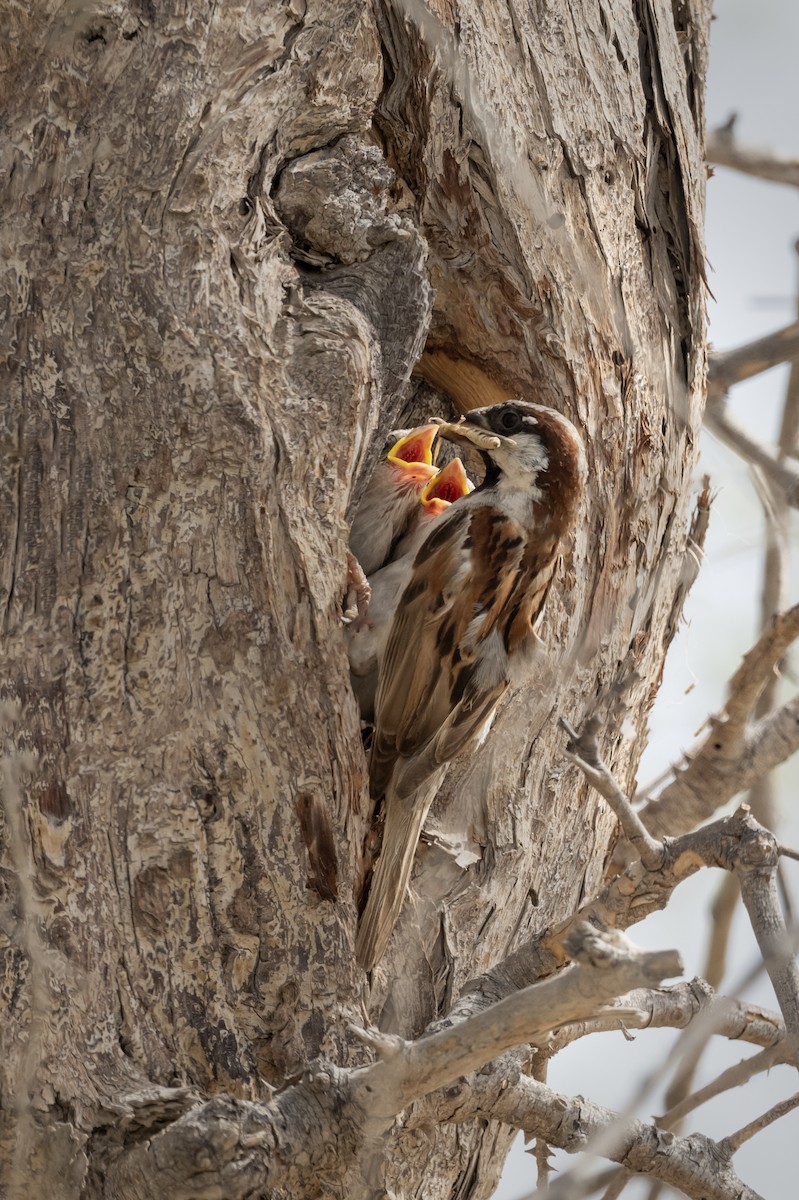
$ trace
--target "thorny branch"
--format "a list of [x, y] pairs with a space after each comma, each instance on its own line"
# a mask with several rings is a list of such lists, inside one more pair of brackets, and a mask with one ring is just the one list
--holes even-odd
[[[723, 866], [736, 873], [745, 905], [780, 1007], [799, 1064], [799, 973], [778, 898], [776, 880], [779, 847], [775, 837], [752, 817], [746, 805], [735, 815], [741, 818], [741, 835], [734, 849], [724, 854], [721, 846], [712, 853], [712, 863], [699, 851], [699, 837], [705, 830], [696, 831], [693, 853], [699, 852], [700, 864]], [[612, 796], [612, 804], [628, 837], [632, 833], [647, 852], [650, 866], [641, 857], [640, 866], [651, 875], [658, 873], [658, 861], [666, 864], [668, 851], [685, 839], [642, 842], [637, 817], [606, 766], [598, 759], [593, 723], [587, 735], [571, 732], [569, 755], [604, 797]], [[762, 659], [750, 651], [735, 676], [738, 685], [733, 695], [742, 698], [742, 707], [736, 715], [741, 720], [762, 689]], [[793, 623], [784, 621], [778, 630], [777, 624], [760, 639], [758, 646], [766, 644], [772, 655], [793, 627]], [[792, 611], [794, 622], [799, 622], [798, 607]], [[632, 863], [625, 875], [636, 865]], [[728, 702], [728, 714], [733, 706]]]
[[724, 1092], [743, 1085], [756, 1074], [770, 1070], [775, 1066], [784, 1064], [791, 1048], [785, 1043], [781, 1043], [776, 1046], [769, 1047], [725, 1070], [709, 1083], [686, 1096], [678, 1103], [672, 1105], [657, 1121], [660, 1128], [673, 1128], [694, 1110]]
[[634, 1173], [643, 1173], [670, 1185], [696, 1200], [757, 1200], [757, 1193], [742, 1183], [733, 1170], [729, 1160], [712, 1140], [698, 1134], [680, 1138], [633, 1118], [626, 1117], [579, 1097], [568, 1097], [521, 1075], [511, 1082], [480, 1074], [451, 1097], [442, 1097], [437, 1111], [441, 1121], [460, 1122], [478, 1116], [488, 1116], [542, 1137], [550, 1144], [572, 1152], [582, 1151], [590, 1144], [592, 1151], [621, 1164]]
[[567, 1024], [552, 1033], [547, 1041], [538, 1051], [549, 1058], [579, 1038], [601, 1032], [618, 1030], [621, 1023], [628, 1029], [661, 1028], [686, 1028], [702, 1016], [708, 1016], [714, 1031], [724, 1037], [770, 1049], [779, 1046], [785, 1036], [785, 1026], [780, 1016], [756, 1005], [717, 995], [705, 980], [698, 978], [666, 988], [634, 991], [623, 996], [600, 1015], [585, 1022]]
[[[255, 1190], [289, 1189], [312, 1171], [322, 1180], [326, 1171], [349, 1169], [353, 1172], [352, 1197], [362, 1194], [362, 1164], [368, 1175], [385, 1134], [399, 1112], [417, 1099], [482, 1066], [510, 1047], [542, 1036], [565, 1019], [583, 1020], [632, 987], [653, 985], [681, 970], [679, 958], [674, 952], [642, 953], [619, 935], [603, 934], [587, 926], [573, 930], [568, 952], [577, 960], [573, 967], [462, 1021], [412, 1042], [361, 1032], [361, 1037], [381, 1053], [380, 1059], [368, 1067], [346, 1070], [318, 1063], [300, 1082], [277, 1094], [270, 1105], [220, 1098], [198, 1106], [116, 1160], [108, 1175], [112, 1185], [134, 1186], [142, 1200], [170, 1195], [172, 1200], [223, 1193], [228, 1200], [251, 1195]], [[285, 1140], [285, 1128], [292, 1128], [292, 1138]]]
[[[638, 1022], [642, 991], [680, 968], [675, 955], [643, 955], [595, 928], [622, 929], [665, 905], [676, 885], [703, 866], [717, 866], [740, 873], [743, 891], [750, 890], [753, 921], [769, 962], [791, 1042], [799, 1025], [799, 978], [784, 941], [772, 878], [779, 847], [744, 807], [729, 817], [679, 837], [659, 840], [636, 813], [599, 756], [595, 726], [581, 733], [569, 728], [570, 756], [612, 806], [639, 856], [568, 920], [544, 932], [467, 988], [444, 1025], [413, 1043], [364, 1032], [360, 1036], [381, 1053], [373, 1065], [350, 1072], [322, 1063], [265, 1106], [221, 1098], [194, 1107], [159, 1133], [124, 1152], [111, 1167], [109, 1177], [134, 1181], [142, 1198], [172, 1194], [173, 1200], [222, 1191], [233, 1200], [256, 1189], [289, 1188], [313, 1170], [322, 1181], [326, 1172], [350, 1171], [353, 1197], [371, 1194], [384, 1137], [400, 1112], [424, 1096], [428, 1099], [413, 1114], [417, 1124], [458, 1095], [457, 1114], [446, 1119], [464, 1119], [471, 1104], [476, 1114], [517, 1122], [552, 1144], [575, 1148], [574, 1124], [560, 1114], [582, 1113], [585, 1136], [601, 1135], [593, 1150], [681, 1189], [689, 1196], [756, 1196], [738, 1181], [723, 1155], [711, 1184], [706, 1173], [718, 1150], [705, 1138], [677, 1139], [644, 1124], [553, 1093], [541, 1083], [521, 1077], [521, 1063], [530, 1050], [507, 1053], [489, 1074], [473, 1073], [511, 1047], [536, 1041], [547, 1058], [547, 1042], [575, 1034], [550, 1032], [566, 1023]], [[713, 753], [702, 747], [674, 787], [702, 769], [704, 755], [717, 768], [720, 759], [729, 778], [742, 778], [741, 759], [748, 753], [762, 756], [762, 746], [751, 748], [750, 713], [773, 666], [799, 631], [799, 608], [778, 618], [746, 657], [732, 681], [725, 714], [712, 725]], [[710, 1027], [771, 1046], [783, 1035], [781, 1023], [762, 1014], [749, 1018], [718, 1000]], [[287, 1127], [304, 1130], [302, 1155], [280, 1133]], [[754, 730], [784, 718], [787, 706]], [[608, 1001], [621, 996], [614, 1012], [606, 1008]], [[682, 992], [682, 1022], [689, 1000]]]
[[725, 1156], [730, 1155], [754, 1135], [799, 1106], [799, 1092], [791, 1097], [774, 1106], [759, 1117], [734, 1133], [724, 1138], [720, 1144], [720, 1148]]

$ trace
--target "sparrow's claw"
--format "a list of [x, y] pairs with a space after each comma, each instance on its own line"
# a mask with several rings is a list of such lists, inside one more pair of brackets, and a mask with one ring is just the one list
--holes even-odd
[[448, 422], [438, 418], [431, 418], [437, 426], [438, 436], [459, 445], [474, 448], [480, 450], [488, 450], [497, 449], [503, 440], [499, 435], [491, 434], [476, 426], [466, 423], [462, 420], [456, 424]]
[[344, 624], [349, 624], [366, 616], [371, 596], [371, 588], [364, 572], [358, 560], [352, 552], [347, 550], [347, 587], [345, 595], [342, 619]]

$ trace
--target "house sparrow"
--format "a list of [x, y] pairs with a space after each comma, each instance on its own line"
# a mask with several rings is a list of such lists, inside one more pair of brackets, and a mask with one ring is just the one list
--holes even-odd
[[409, 529], [396, 545], [395, 557], [368, 579], [371, 595], [368, 610], [345, 628], [352, 686], [360, 705], [362, 718], [369, 722], [373, 717], [379, 665], [398, 600], [410, 577], [416, 552], [430, 530], [432, 523], [446, 512], [454, 501], [468, 494], [473, 487], [466, 475], [460, 459], [455, 458], [433, 477], [422, 491], [415, 513], [411, 517]]
[[387, 450], [375, 470], [355, 513], [351, 525], [349, 547], [368, 578], [389, 560], [393, 546], [406, 530], [424, 488], [437, 473], [433, 462], [433, 446], [439, 427], [432, 423], [409, 430], [393, 431]]
[[498, 703], [510, 685], [529, 678], [537, 640], [534, 628], [556, 569], [561, 541], [574, 526], [587, 472], [583, 448], [575, 427], [557, 411], [538, 405], [512, 401], [469, 412], [461, 425], [441, 428], [448, 440], [479, 447], [485, 466], [485, 479], [477, 489], [457, 502], [434, 524], [420, 546], [392, 622], [380, 668], [370, 766], [370, 791], [375, 802], [384, 801], [383, 844], [358, 932], [356, 950], [359, 963], [368, 971], [381, 959], [401, 911], [423, 822], [451, 758], [484, 739]]

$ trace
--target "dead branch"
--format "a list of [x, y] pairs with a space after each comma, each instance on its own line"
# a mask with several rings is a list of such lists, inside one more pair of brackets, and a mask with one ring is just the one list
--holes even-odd
[[799, 322], [794, 322], [787, 326], [729, 351], [714, 351], [709, 355], [708, 372], [709, 401], [718, 401], [736, 384], [766, 371], [784, 362], [789, 362], [799, 356]]
[[[711, 908], [712, 925], [704, 974], [704, 978], [711, 988], [718, 989], [724, 976], [727, 948], [733, 918], [740, 896], [740, 889], [735, 874], [730, 872], [723, 878]], [[693, 1057], [685, 1055], [666, 1092], [666, 1104], [671, 1109], [690, 1094], [702, 1051]]]
[[[681, 1138], [633, 1118], [626, 1117], [581, 1098], [572, 1099], [522, 1075], [512, 1081], [481, 1075], [468, 1080], [453, 1096], [442, 1096], [438, 1110], [439, 1120], [458, 1123], [479, 1116], [503, 1121], [532, 1135], [541, 1136], [550, 1144], [571, 1152], [582, 1152], [589, 1144], [592, 1153], [599, 1154], [625, 1166], [628, 1170], [660, 1180], [697, 1200], [756, 1200], [757, 1194], [738, 1179], [729, 1162], [712, 1140], [697, 1134]], [[559, 1190], [556, 1183], [550, 1190], [549, 1196], [557, 1196]]]
[[795, 698], [757, 722], [750, 720], [755, 704], [787, 649], [799, 634], [799, 609], [799, 605], [774, 618], [745, 657], [730, 681], [727, 701], [721, 713], [709, 720], [709, 732], [704, 741], [684, 759], [685, 765], [675, 768], [675, 779], [638, 812], [654, 837], [677, 833], [692, 828], [799, 749], [799, 698]]
[[737, 1149], [754, 1135], [799, 1106], [799, 1092], [791, 1097], [774, 1106], [757, 1118], [733, 1134], [724, 1138], [720, 1144], [723, 1154], [733, 1154]]
[[[785, 505], [796, 506], [799, 501], [799, 475], [785, 460], [795, 447], [796, 413], [789, 410], [787, 399], [778, 449], [769, 448], [757, 441], [726, 412], [723, 402], [729, 389], [737, 383], [761, 373], [781, 363], [795, 361], [799, 353], [799, 321], [730, 351], [710, 353], [708, 364], [708, 402], [705, 415], [705, 426], [720, 440], [751, 464], [759, 468]], [[776, 602], [769, 615], [777, 608]]]
[[799, 971], [780, 905], [776, 882], [777, 865], [779, 860], [778, 847], [773, 835], [761, 828], [743, 844], [734, 864], [741, 889], [742, 898], [746, 908], [784, 1019], [788, 1035], [793, 1041], [794, 1059], [799, 1067]]
[[734, 813], [682, 836], [664, 841], [664, 859], [659, 869], [647, 870], [638, 859], [628, 864], [624, 871], [609, 881], [596, 897], [585, 904], [571, 918], [544, 931], [466, 987], [451, 1011], [449, 1020], [459, 1020], [559, 969], [570, 959], [565, 942], [574, 927], [585, 920], [600, 928], [627, 928], [666, 906], [673, 891], [682, 882], [704, 866], [733, 870], [737, 856], [750, 838], [771, 837], [753, 818], [745, 805]]
[[561, 717], [560, 724], [570, 738], [566, 748], [566, 756], [579, 767], [588, 780], [609, 804], [620, 823], [628, 841], [638, 853], [642, 862], [647, 868], [656, 870], [663, 860], [664, 849], [662, 843], [653, 838], [617, 784], [606, 764], [600, 759], [596, 735], [601, 722], [595, 717], [585, 722], [581, 731], [577, 732]]
[[[794, 959], [779, 901], [776, 884], [776, 871], [779, 858], [779, 847], [774, 835], [759, 824], [744, 806], [740, 811], [746, 832], [727, 861], [727, 868], [735, 871], [751, 924], [762, 953], [799, 1064], [799, 969]], [[727, 707], [730, 722], [742, 723], [764, 685], [763, 666], [799, 623], [799, 606], [782, 618], [778, 618], [743, 661], [734, 678], [735, 687]], [[573, 754], [572, 758], [595, 787], [599, 781], [602, 795], [613, 793], [615, 805], [624, 818], [622, 827], [647, 849], [650, 862], [656, 862], [654, 869], [641, 859], [640, 866], [650, 875], [659, 873], [659, 863], [666, 864], [667, 843], [653, 843], [660, 848], [658, 855], [642, 840], [636, 823], [626, 814], [629, 804], [608, 770], [598, 759], [590, 735], [586, 742], [588, 754], [595, 758], [593, 763]], [[572, 745], [581, 746], [581, 735], [572, 734]], [[625, 875], [636, 865], [632, 863]]]
[[592, 1015], [608, 1001], [630, 990], [624, 980], [644, 975], [657, 982], [682, 970], [677, 953], [642, 954], [624, 938], [601, 932], [582, 921], [572, 926], [565, 949], [576, 965], [569, 970], [524, 989], [450, 1027], [432, 1033], [413, 1043], [403, 1043], [399, 1052], [392, 1042], [390, 1057], [370, 1068], [363, 1094], [373, 1112], [376, 1095], [389, 1094], [392, 1116], [423, 1096], [476, 1069], [513, 1046], [534, 1041], [566, 1020]]
[[780, 489], [784, 495], [786, 503], [793, 507], [799, 506], [799, 473], [782, 464], [774, 450], [765, 447], [755, 440], [719, 406], [709, 404], [705, 413], [705, 426], [721, 441], [750, 463], [759, 467], [773, 485]]
[[551, 1057], [578, 1038], [601, 1032], [618, 1031], [622, 1024], [627, 1029], [666, 1028], [682, 1029], [687, 1027], [701, 1015], [710, 1014], [713, 1032], [731, 1040], [737, 1040], [767, 1048], [777, 1047], [785, 1037], [784, 1023], [779, 1015], [750, 1003], [717, 995], [704, 979], [696, 978], [667, 988], [638, 990], [621, 997], [603, 1013], [585, 1022], [569, 1023], [551, 1034], [539, 1053]]
[[725, 125], [709, 133], [706, 142], [706, 155], [708, 162], [772, 182], [799, 187], [799, 160], [779, 153], [740, 145], [734, 135], [734, 127], [737, 114], [732, 114]]
[[323, 1182], [327, 1171], [353, 1171], [352, 1197], [361, 1195], [361, 1162], [369, 1172], [373, 1153], [399, 1112], [415, 1100], [483, 1066], [512, 1046], [538, 1038], [564, 1020], [582, 1020], [631, 987], [652, 985], [680, 971], [679, 957], [672, 952], [642, 953], [621, 936], [604, 934], [586, 926], [574, 930], [568, 948], [575, 966], [455, 1025], [411, 1042], [364, 1032], [360, 1035], [383, 1056], [370, 1066], [347, 1071], [320, 1062], [298, 1083], [275, 1095], [271, 1104], [258, 1104], [220, 1096], [196, 1107], [116, 1159], [109, 1171], [110, 1190], [124, 1186], [144, 1200], [169, 1195], [172, 1200], [223, 1194], [230, 1200], [278, 1188], [300, 1191], [302, 1179], [313, 1173]]
[[691, 1112], [724, 1092], [743, 1085], [757, 1074], [766, 1071], [789, 1060], [790, 1048], [786, 1042], [759, 1052], [725, 1070], [708, 1084], [685, 1097], [670, 1107], [658, 1120], [658, 1125], [664, 1128], [673, 1128]]

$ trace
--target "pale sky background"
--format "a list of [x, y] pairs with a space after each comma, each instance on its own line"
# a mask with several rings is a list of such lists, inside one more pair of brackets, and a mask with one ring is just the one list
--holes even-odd
[[[764, 538], [761, 510], [743, 462], [706, 435], [699, 470], [709, 472], [718, 495], [712, 511], [704, 566], [686, 607], [686, 621], [671, 650], [638, 781], [645, 784], [688, 748], [707, 714], [722, 705], [726, 681], [755, 636]], [[793, 246], [799, 235], [799, 192], [719, 169], [708, 184], [706, 239], [710, 286], [716, 299], [709, 302], [710, 340], [718, 350], [733, 347], [794, 321], [799, 270]], [[737, 111], [736, 134], [740, 142], [799, 155], [799, 0], [715, 0], [707, 100], [708, 127], [713, 129]], [[639, 1031], [631, 1044], [619, 1033], [599, 1035], [575, 1044], [552, 1061], [550, 1086], [572, 1095], [579, 1094], [618, 1110], [627, 1110], [645, 1072], [664, 1061], [678, 1034], [668, 1031]], [[679, 947], [685, 963], [685, 979], [702, 973], [708, 934], [707, 912], [721, 875], [705, 871], [680, 887], [666, 913], [656, 914], [630, 931], [636, 942], [650, 949]], [[752, 1138], [733, 1158], [741, 1179], [769, 1200], [787, 1200], [797, 1194], [795, 1147], [799, 1139], [799, 1110]], [[783, 1066], [695, 1112], [685, 1127], [721, 1139], [797, 1090], [795, 1070]], [[730, 410], [760, 439], [773, 440], [777, 430], [788, 369], [778, 368], [735, 389]], [[535, 1165], [518, 1138], [494, 1200], [518, 1200], [535, 1192]], [[799, 848], [799, 769], [795, 760], [779, 772], [782, 841]], [[746, 975], [758, 952], [745, 916], [738, 911], [725, 991]], [[753, 1052], [749, 1047], [716, 1039], [701, 1062], [699, 1085]], [[776, 1009], [771, 985], [763, 977], [745, 991], [747, 999]], [[655, 1090], [636, 1112], [645, 1120], [663, 1110], [661, 1090]], [[799, 905], [799, 864], [786, 864], [795, 905]], [[648, 1191], [640, 1181], [624, 1190], [625, 1200], [640, 1200]], [[555, 1163], [563, 1171], [575, 1165], [575, 1157], [557, 1153]], [[798, 599], [795, 572], [789, 600]]]

